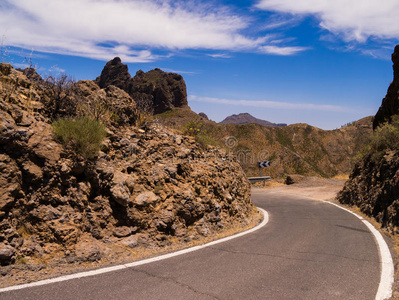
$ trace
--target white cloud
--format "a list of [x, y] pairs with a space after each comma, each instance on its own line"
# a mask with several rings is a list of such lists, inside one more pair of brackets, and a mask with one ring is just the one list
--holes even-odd
[[219, 53], [215, 54], [206, 54], [209, 56], [213, 58], [225, 58], [223, 59], [231, 58], [232, 56], [228, 54], [224, 53]]
[[259, 51], [267, 54], [280, 55], [284, 56], [293, 55], [306, 50], [309, 48], [301, 47], [282, 47], [271, 45], [267, 45], [269, 46], [263, 46], [259, 47]]
[[332, 0], [261, 0], [257, 3], [256, 7], [263, 10], [280, 12], [298, 15], [314, 15], [319, 18], [321, 27], [337, 35], [341, 36], [344, 40], [349, 41], [365, 42], [370, 37], [375, 37], [384, 39], [399, 38], [399, 24], [398, 20], [399, 10], [399, 0]]
[[236, 14], [225, 7], [206, 5], [202, 2], [177, 0], [59, 0], [55, 1], [41, 0], [1, 0], [0, 5], [0, 28], [7, 37], [6, 43], [12, 46], [26, 48], [41, 52], [88, 57], [101, 60], [106, 60], [119, 55], [124, 62], [148, 62], [164, 57], [154, 54], [154, 49], [166, 53], [181, 49], [201, 49], [237, 51], [257, 51], [258, 47], [266, 46], [269, 42], [267, 37], [257, 36], [247, 36], [241, 32], [251, 26], [251, 20]]
[[198, 74], [198, 72], [192, 71], [188, 71], [178, 70], [167, 68], [159, 68], [162, 69], [164, 71], [173, 73], [182, 74], [186, 74], [191, 75]]
[[253, 107], [262, 108], [269, 108], [289, 110], [303, 110], [318, 111], [341, 112], [348, 112], [352, 110], [341, 106], [320, 104], [300, 103], [293, 103], [285, 102], [269, 101], [265, 100], [261, 101], [247, 100], [234, 100], [217, 98], [205, 97], [201, 97], [193, 95], [189, 95], [189, 101], [202, 102], [216, 104], [221, 104], [239, 106]]

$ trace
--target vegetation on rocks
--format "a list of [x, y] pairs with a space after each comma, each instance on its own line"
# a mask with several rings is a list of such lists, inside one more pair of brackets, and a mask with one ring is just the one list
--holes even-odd
[[93, 158], [98, 152], [102, 143], [106, 136], [106, 130], [102, 123], [98, 120], [87, 117], [82, 117], [74, 119], [70, 118], [58, 119], [52, 123], [53, 128], [57, 136], [66, 147], [71, 147], [73, 151], [87, 159]]

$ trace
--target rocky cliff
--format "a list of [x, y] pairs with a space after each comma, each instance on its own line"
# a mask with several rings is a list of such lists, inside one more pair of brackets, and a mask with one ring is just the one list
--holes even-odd
[[[388, 89], [388, 93], [383, 102], [375, 117], [374, 124], [375, 132], [371, 137], [369, 145], [364, 149], [363, 158], [357, 162], [343, 190], [339, 193], [337, 198], [341, 203], [358, 206], [365, 214], [373, 217], [385, 227], [393, 233], [399, 233], [399, 121], [398, 112], [399, 105], [398, 101], [399, 89], [399, 63], [398, 59], [399, 51], [399, 46], [396, 46], [395, 52], [392, 56], [394, 64], [394, 80]], [[382, 124], [388, 120], [392, 124]]]
[[392, 55], [393, 69], [394, 76], [393, 80], [388, 89], [387, 93], [385, 97], [382, 101], [382, 103], [378, 111], [375, 116], [373, 124], [373, 128], [375, 129], [386, 121], [390, 121], [392, 116], [399, 113], [399, 45], [397, 45]]
[[[118, 246], [121, 255], [130, 249], [159, 249], [176, 243], [202, 239], [231, 228], [248, 224], [257, 213], [250, 199], [250, 186], [241, 168], [234, 158], [213, 147], [204, 148], [199, 146], [192, 137], [177, 135], [162, 127], [155, 125], [145, 131], [134, 126], [135, 103], [128, 94], [116, 86], [100, 83], [100, 87], [90, 81], [81, 81], [73, 85], [80, 102], [76, 109], [95, 103], [95, 112], [100, 119], [100, 108], [113, 107], [111, 119], [105, 119], [107, 126], [107, 137], [102, 143], [101, 150], [91, 159], [85, 159], [70, 148], [63, 146], [55, 136], [46, 106], [50, 100], [45, 86], [39, 86], [8, 64], [0, 64], [0, 264], [5, 265], [14, 263], [37, 264], [44, 268], [43, 262], [57, 260], [64, 262], [100, 261], [112, 256], [112, 247]], [[109, 63], [112, 67], [120, 65], [117, 61]], [[119, 85], [118, 81], [114, 79], [113, 84]], [[115, 69], [105, 74], [112, 74]]]
[[176, 107], [182, 107], [187, 106], [187, 94], [185, 82], [182, 76], [178, 74], [164, 72], [158, 68], [145, 73], [140, 69], [132, 79], [129, 73], [127, 65], [121, 62], [120, 58], [117, 57], [106, 64], [100, 76], [94, 81], [102, 88], [113, 85], [127, 92], [136, 102], [138, 106], [155, 114], [162, 113]]

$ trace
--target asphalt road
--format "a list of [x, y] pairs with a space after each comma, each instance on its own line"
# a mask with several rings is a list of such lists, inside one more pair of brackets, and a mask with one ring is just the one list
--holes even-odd
[[174, 299], [296, 299], [374, 299], [377, 292], [380, 276], [380, 266], [377, 246], [372, 235], [364, 224], [351, 214], [329, 204], [295, 196], [263, 195], [256, 192], [253, 196], [254, 203], [269, 212], [269, 223], [258, 231], [230, 241], [176, 257], [136, 267], [99, 275], [15, 291], [0, 293], [0, 299], [74, 299]]

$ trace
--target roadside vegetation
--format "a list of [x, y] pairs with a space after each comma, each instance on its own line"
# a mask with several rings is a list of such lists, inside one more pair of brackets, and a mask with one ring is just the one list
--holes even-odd
[[392, 118], [391, 122], [388, 122], [383, 125], [378, 127], [369, 138], [368, 144], [364, 147], [356, 158], [356, 162], [362, 160], [364, 157], [369, 156], [375, 162], [379, 161], [388, 151], [392, 151], [399, 150], [399, 116], [395, 114]]

